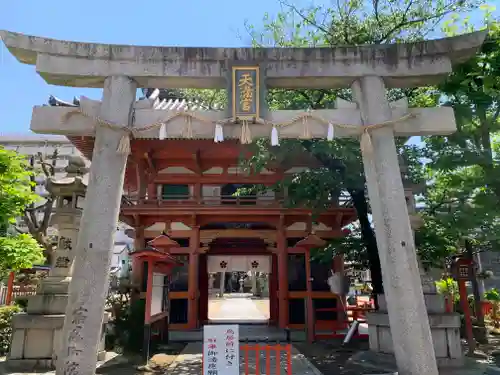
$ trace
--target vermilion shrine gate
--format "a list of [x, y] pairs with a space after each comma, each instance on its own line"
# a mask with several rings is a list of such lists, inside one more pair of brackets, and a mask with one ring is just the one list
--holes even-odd
[[[69, 350], [59, 357], [58, 369], [63, 373], [93, 374], [107, 288], [108, 266], [113, 234], [119, 215], [136, 229], [136, 248], [144, 247], [146, 240], [164, 232], [185, 246], [171, 251], [187, 259], [189, 278], [187, 290], [172, 292], [171, 297], [187, 306], [186, 315], [176, 323], [178, 328], [193, 329], [206, 320], [206, 296], [202, 285], [206, 284], [205, 262], [213, 254], [265, 255], [269, 258], [272, 270], [271, 294], [279, 297], [271, 318], [282, 328], [290, 325], [289, 310], [296, 299], [322, 298], [309, 287], [297, 292], [288, 290], [287, 264], [290, 254], [304, 252], [292, 244], [312, 233], [310, 211], [306, 208], [284, 209], [278, 197], [256, 197], [249, 206], [224, 194], [223, 187], [229, 184], [274, 184], [290, 169], [277, 164], [261, 175], [244, 175], [237, 170], [238, 158], [244, 145], [259, 137], [270, 137], [274, 145], [282, 138], [304, 138], [361, 137], [361, 148], [383, 272], [386, 309], [372, 317], [370, 344], [379, 345], [378, 340], [389, 342], [387, 350], [394, 352], [400, 373], [437, 375], [436, 357], [450, 353], [445, 342], [436, 339], [448, 334], [446, 328], [429, 325], [409, 218], [399, 169], [394, 136], [450, 134], [456, 129], [452, 108], [409, 108], [405, 99], [390, 104], [386, 98], [386, 88], [423, 86], [436, 83], [446, 77], [454, 64], [464, 61], [476, 52], [484, 39], [485, 33], [475, 33], [453, 38], [402, 45], [325, 48], [195, 48], [145, 47], [69, 42], [2, 32], [4, 43], [20, 62], [36, 65], [37, 72], [50, 84], [80, 87], [104, 87], [102, 102], [83, 98], [77, 107], [34, 107], [31, 129], [35, 132], [66, 135], [92, 162], [84, 212], [74, 256], [75, 263], [63, 336]], [[156, 100], [136, 100], [137, 87], [182, 88], [228, 88], [229, 105], [226, 111], [164, 110]], [[335, 109], [312, 111], [268, 111], [264, 100], [266, 90], [273, 88], [334, 88], [349, 87], [353, 90], [353, 102], [338, 100]], [[323, 238], [338, 236], [343, 225], [355, 219], [352, 208], [342, 208], [334, 196], [331, 207], [320, 216], [316, 235]], [[227, 223], [248, 223], [246, 229], [236, 229]], [[448, 329], [453, 333], [458, 329], [453, 318]], [[134, 194], [122, 200], [122, 188]]]

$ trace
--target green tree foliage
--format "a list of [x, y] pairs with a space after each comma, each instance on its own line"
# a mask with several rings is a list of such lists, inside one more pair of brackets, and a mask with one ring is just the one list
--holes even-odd
[[14, 315], [21, 312], [22, 310], [19, 306], [15, 305], [9, 306], [1, 306], [0, 309], [0, 356], [4, 356], [8, 354], [10, 347], [12, 336], [12, 319]]
[[[403, 42], [410, 42], [425, 39], [435, 32], [446, 19], [454, 20], [478, 7], [481, 1], [429, 0], [418, 1], [408, 0], [398, 2], [383, 0], [370, 2], [359, 0], [340, 0], [328, 7], [312, 7], [304, 9], [282, 2], [284, 11], [274, 18], [266, 14], [262, 29], [246, 25], [254, 47], [278, 46], [282, 47], [331, 46]], [[376, 294], [382, 292], [380, 265], [375, 237], [369, 218], [370, 209], [365, 196], [365, 183], [358, 141], [351, 139], [341, 139], [331, 142], [316, 140], [308, 141], [290, 140], [282, 141], [280, 147], [270, 147], [268, 140], [257, 140], [252, 146], [254, 155], [245, 165], [256, 172], [271, 163], [286, 166], [288, 161], [304, 161], [310, 168], [294, 175], [282, 183], [288, 187], [290, 204], [304, 204], [318, 211], [337, 203], [338, 197], [349, 197], [349, 203], [356, 207], [360, 225], [355, 226], [352, 235], [334, 242], [322, 254], [329, 258], [333, 251], [344, 251], [348, 259], [369, 261]], [[333, 108], [337, 98], [351, 100], [350, 90], [299, 90], [273, 89], [268, 92], [268, 102], [270, 110], [283, 109], [313, 109]], [[421, 164], [422, 151], [419, 147], [405, 145], [406, 139], [398, 139], [400, 156], [408, 166], [406, 179], [410, 183], [420, 184], [428, 174]], [[442, 99], [442, 93], [436, 88], [425, 87], [405, 90], [392, 90], [388, 92], [389, 100], [396, 100], [404, 96], [408, 98], [410, 105], [423, 107], [438, 105]], [[440, 238], [438, 230], [433, 232], [429, 229], [438, 225], [429, 220], [425, 223], [428, 229], [421, 239], [427, 241]], [[436, 245], [437, 250], [426, 257], [443, 256], [442, 245]]]
[[13, 223], [17, 217], [22, 216], [24, 209], [38, 198], [32, 191], [32, 186], [30, 182], [30, 168], [24, 157], [15, 152], [0, 148], [0, 223]]
[[17, 270], [31, 267], [33, 265], [44, 261], [43, 250], [36, 240], [30, 234], [18, 234], [17, 236], [5, 237], [0, 237], [0, 269], [9, 270]]
[[[422, 198], [425, 225], [418, 234], [417, 239], [424, 251], [430, 258], [437, 259], [445, 252], [456, 252], [461, 246], [462, 238], [467, 237], [483, 250], [497, 250], [500, 237], [499, 216], [497, 208], [500, 202], [499, 154], [500, 148], [498, 136], [500, 128], [500, 24], [492, 19], [486, 7], [486, 22], [489, 28], [489, 34], [480, 52], [476, 57], [457, 67], [447, 81], [438, 87], [442, 94], [443, 104], [454, 107], [458, 131], [450, 136], [424, 137], [425, 146], [422, 151], [422, 156], [428, 160], [424, 172], [429, 183], [426, 194]], [[456, 22], [452, 22], [444, 29], [449, 33], [455, 33], [457, 29]], [[466, 24], [466, 30], [472, 29]]]
[[15, 152], [0, 148], [0, 220], [3, 230], [0, 234], [0, 272], [4, 272], [8, 270], [17, 270], [23, 268], [29, 268], [35, 263], [43, 261], [42, 249], [37, 242], [31, 235], [25, 234], [9, 235], [7, 229], [9, 225], [14, 223], [16, 218], [23, 215], [26, 208], [35, 201], [38, 197], [33, 191], [33, 184], [30, 179], [31, 170], [25, 158]]
[[[288, 47], [350, 45], [403, 42], [409, 42], [424, 39], [451, 13], [467, 11], [477, 6], [478, 2], [434, 1], [404, 2], [380, 1], [369, 3], [361, 1], [339, 1], [335, 6], [327, 8], [316, 7], [302, 10], [287, 4], [288, 11], [281, 14], [275, 19], [265, 18], [264, 32], [248, 27], [255, 46], [271, 45]], [[288, 182], [293, 185], [291, 199], [296, 203], [302, 202], [310, 207], [323, 208], [331, 203], [331, 197], [348, 194], [358, 214], [359, 224], [349, 237], [333, 242], [321, 253], [329, 259], [333, 251], [344, 251], [348, 259], [357, 261], [368, 260], [373, 278], [375, 292], [382, 292], [380, 265], [374, 231], [369, 220], [369, 209], [365, 196], [365, 183], [358, 140], [320, 141], [287, 141], [276, 151], [267, 147], [257, 145], [258, 150], [250, 164], [261, 166], [278, 152], [289, 156], [296, 150], [305, 151], [318, 162], [316, 168], [297, 174]], [[272, 90], [269, 94], [270, 109], [317, 109], [333, 107], [336, 98], [350, 100], [350, 90]], [[388, 99], [393, 100], [406, 96], [412, 106], [435, 106], [441, 94], [433, 88], [418, 88], [409, 90], [390, 90]], [[408, 168], [407, 183], [422, 184], [423, 175], [419, 160], [420, 150], [413, 146], [404, 146], [405, 139], [399, 139], [399, 151]]]

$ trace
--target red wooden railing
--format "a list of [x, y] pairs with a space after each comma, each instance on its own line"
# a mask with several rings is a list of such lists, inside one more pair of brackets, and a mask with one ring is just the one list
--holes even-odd
[[244, 363], [244, 375], [250, 375], [249, 355], [251, 352], [255, 352], [255, 374], [260, 375], [264, 372], [261, 371], [260, 355], [262, 351], [265, 353], [265, 375], [271, 375], [271, 353], [275, 353], [276, 362], [275, 365], [276, 369], [275, 370], [276, 375], [282, 374], [281, 355], [284, 351], [286, 358], [286, 363], [285, 374], [292, 375], [291, 353], [292, 345], [290, 344], [282, 345], [278, 344], [272, 345], [264, 344], [266, 345], [258, 344], [244, 344], [240, 345], [240, 349], [243, 353]]
[[[231, 195], [209, 196], [198, 197], [191, 195], [164, 195], [156, 198], [140, 198], [136, 196], [124, 196], [123, 199], [124, 206], [130, 206], [138, 204], [143, 205], [168, 206], [183, 205], [204, 205], [208, 206], [225, 205], [250, 206], [255, 206], [280, 207], [284, 205], [284, 199], [278, 197], [268, 196], [258, 196], [254, 195], [248, 196], [235, 196]], [[331, 202], [332, 207], [345, 205], [348, 201], [345, 197], [341, 197], [337, 200]]]
[[[247, 344], [240, 344], [240, 354], [243, 358], [244, 375], [259, 375], [263, 374], [268, 375], [274, 374], [271, 369], [271, 354], [274, 353], [275, 357], [275, 371], [276, 375], [292, 375], [292, 344], [287, 344], [283, 345], [279, 344]], [[250, 362], [251, 354], [255, 354], [255, 372], [250, 369]], [[264, 364], [261, 363], [261, 354], [265, 352], [265, 357]], [[283, 353], [285, 357], [285, 366], [282, 366], [281, 358]], [[265, 373], [261, 370], [265, 366]], [[202, 370], [204, 364], [202, 358]]]
[[13, 303], [16, 299], [36, 295], [37, 287], [33, 285], [14, 285], [10, 286], [0, 286], [0, 305], [9, 305]]

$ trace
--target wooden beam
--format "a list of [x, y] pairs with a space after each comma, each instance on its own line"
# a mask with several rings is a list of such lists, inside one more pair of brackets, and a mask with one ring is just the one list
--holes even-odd
[[201, 175], [203, 171], [201, 159], [201, 154], [199, 148], [193, 155], [193, 156], [195, 163], [196, 168], [195, 173], [196, 171], [197, 175]]
[[136, 165], [136, 177], [138, 182], [138, 186], [139, 198], [143, 200], [146, 196], [147, 189], [147, 185], [148, 181], [147, 182], [146, 167], [146, 162], [144, 159], [140, 159], [138, 163]]
[[144, 153], [144, 157], [146, 161], [150, 172], [156, 175], [157, 171], [154, 160], [152, 157], [152, 151], [149, 151]]
[[[342, 231], [339, 228], [334, 230], [320, 231], [316, 231], [315, 234], [319, 237], [323, 239], [330, 239], [342, 237], [343, 235]], [[190, 238], [192, 230], [188, 229], [186, 230], [165, 230], [166, 234], [173, 239], [184, 238]], [[287, 238], [303, 238], [308, 235], [307, 231], [303, 230], [286, 230], [285, 234]], [[274, 239], [276, 235], [276, 231], [273, 229], [266, 229], [262, 230], [254, 230], [259, 233], [266, 238]], [[145, 230], [145, 238], [154, 238], [162, 234], [162, 230], [155, 231], [149, 230]], [[201, 230], [200, 237], [203, 239], [207, 237], [206, 232], [211, 230]], [[213, 230], [216, 232], [222, 232], [225, 230]], [[227, 237], [227, 235], [222, 235], [219, 237]]]

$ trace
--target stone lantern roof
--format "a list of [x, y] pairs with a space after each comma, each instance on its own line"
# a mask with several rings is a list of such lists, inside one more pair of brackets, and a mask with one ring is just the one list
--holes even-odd
[[79, 156], [71, 156], [68, 165], [65, 169], [66, 173], [67, 173], [65, 177], [59, 178], [52, 177], [46, 180], [46, 189], [53, 195], [59, 196], [70, 195], [73, 193], [79, 193], [84, 194], [87, 187], [87, 183], [83, 177], [88, 173], [88, 169], [83, 158]]

